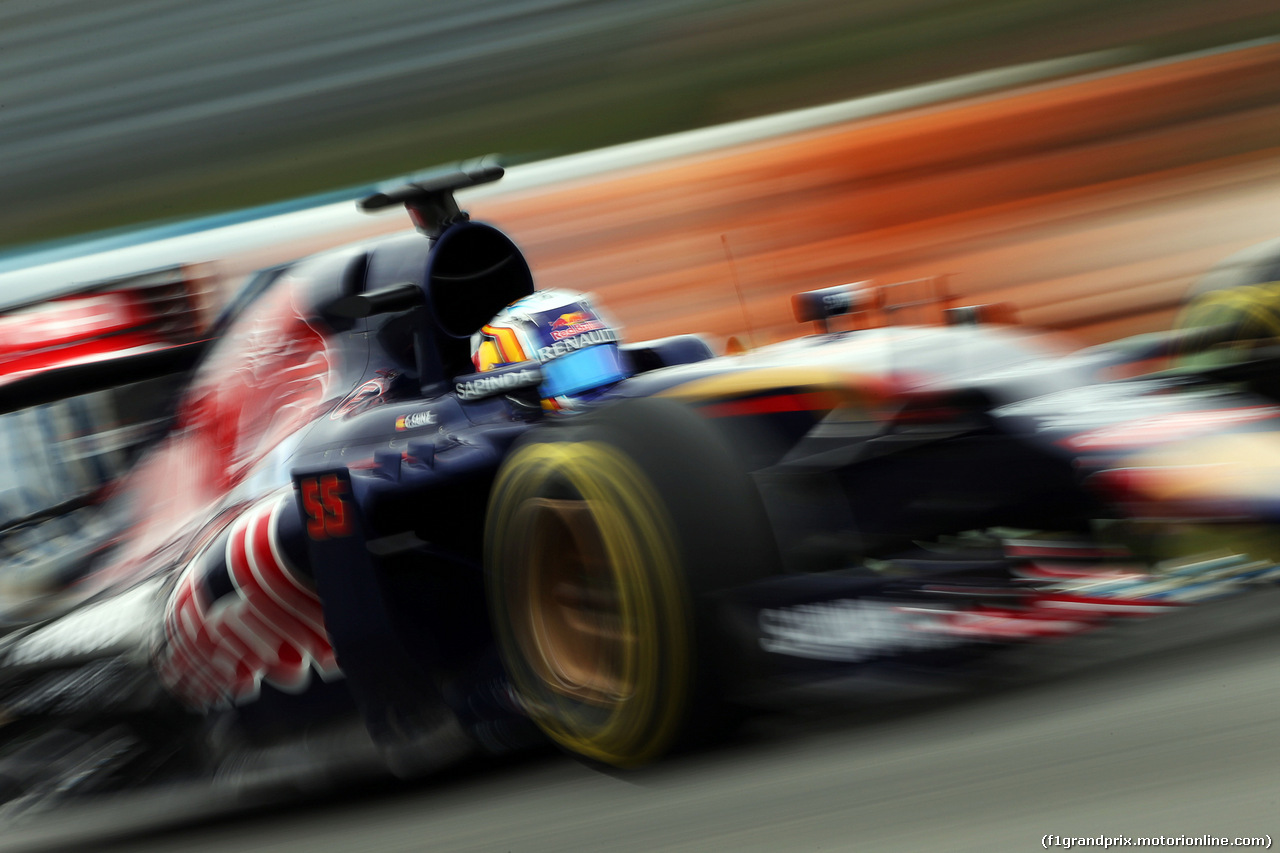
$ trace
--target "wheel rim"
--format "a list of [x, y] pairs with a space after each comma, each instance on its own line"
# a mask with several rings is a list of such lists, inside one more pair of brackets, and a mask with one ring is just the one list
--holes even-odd
[[486, 560], [497, 635], [504, 662], [527, 713], [556, 742], [579, 755], [617, 766], [641, 765], [664, 751], [678, 730], [688, 699], [691, 653], [685, 597], [674, 540], [664, 510], [643, 473], [623, 455], [601, 443], [562, 443], [533, 444], [510, 457], [497, 482], [486, 528]]
[[525, 501], [516, 523], [524, 529], [534, 531], [529, 554], [529, 589], [524, 601], [525, 614], [516, 621], [519, 642], [529, 651], [528, 658], [537, 676], [559, 695], [606, 708], [630, 697], [635, 690], [633, 665], [638, 637], [624, 606], [616, 570], [611, 564], [597, 520], [586, 500], [536, 498]]

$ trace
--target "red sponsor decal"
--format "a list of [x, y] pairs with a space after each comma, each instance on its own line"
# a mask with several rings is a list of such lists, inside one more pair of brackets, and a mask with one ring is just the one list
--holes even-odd
[[551, 330], [552, 339], [558, 341], [591, 331], [599, 330], [604, 328], [604, 324], [585, 312], [580, 311], [563, 314], [552, 323]]

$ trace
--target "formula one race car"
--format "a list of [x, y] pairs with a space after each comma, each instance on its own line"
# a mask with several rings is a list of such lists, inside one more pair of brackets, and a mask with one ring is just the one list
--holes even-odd
[[[1274, 372], [1253, 363], [1103, 382], [1109, 370], [1185, 347], [1185, 333], [1067, 354], [1026, 331], [978, 324], [878, 328], [819, 334], [725, 358], [691, 335], [627, 345], [583, 297], [535, 291], [528, 264], [510, 238], [458, 211], [452, 191], [501, 176], [500, 167], [482, 164], [421, 179], [361, 202], [368, 209], [404, 203], [420, 231], [322, 254], [263, 273], [181, 395], [175, 428], [98, 507], [100, 526], [114, 534], [80, 578], [45, 603], [39, 620], [0, 639], [0, 784], [13, 809], [73, 793], [196, 771], [233, 781], [376, 761], [399, 773], [423, 772], [475, 749], [498, 753], [549, 738], [575, 754], [616, 766], [636, 765], [710, 733], [733, 707], [790, 684], [890, 666], [920, 671], [954, 669], [1009, 644], [1077, 635], [1113, 619], [1160, 612], [1270, 579], [1270, 479], [1277, 457]], [[876, 289], [850, 285], [797, 296], [797, 318], [808, 322], [885, 308]]]
[[[1178, 330], [1069, 354], [1054, 353], [1032, 336], [992, 326], [880, 328], [802, 338], [746, 354], [641, 374], [616, 387], [609, 403], [579, 417], [544, 423], [524, 437], [504, 463], [491, 495], [486, 544], [493, 622], [508, 670], [525, 709], [553, 739], [574, 753], [615, 765], [641, 763], [717, 729], [728, 701], [749, 705], [796, 687], [863, 677], [959, 673], [1008, 646], [1068, 638], [1114, 622], [1169, 612], [1280, 579], [1275, 493], [1280, 456], [1276, 352], [1221, 366], [1099, 381], [1122, 368], [1220, 343], [1220, 329]], [[800, 296], [799, 315], [818, 316], [858, 302], [858, 292], [836, 288]]]

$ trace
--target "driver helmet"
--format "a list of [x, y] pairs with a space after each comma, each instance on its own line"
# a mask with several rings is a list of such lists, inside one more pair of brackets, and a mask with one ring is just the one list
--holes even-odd
[[519, 299], [504, 308], [471, 337], [472, 362], [477, 372], [486, 372], [518, 363], [533, 361], [539, 362], [543, 378], [538, 390], [543, 408], [552, 411], [571, 410], [591, 401], [628, 376], [618, 346], [620, 337], [616, 328], [596, 311], [585, 294], [561, 290], [544, 290]]

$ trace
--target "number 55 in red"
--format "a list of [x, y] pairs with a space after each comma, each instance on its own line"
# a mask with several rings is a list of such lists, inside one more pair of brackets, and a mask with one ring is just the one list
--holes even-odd
[[346, 501], [346, 483], [333, 473], [301, 480], [299, 484], [303, 507], [307, 517], [307, 530], [310, 537], [315, 540], [346, 537], [352, 534], [350, 511]]

